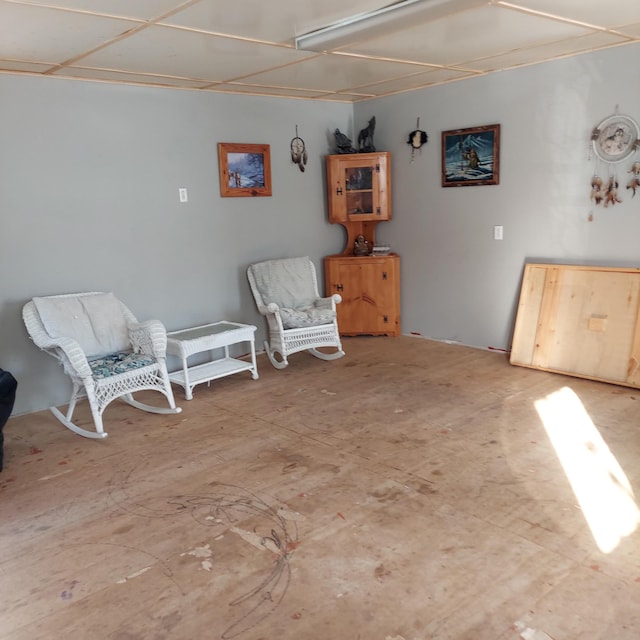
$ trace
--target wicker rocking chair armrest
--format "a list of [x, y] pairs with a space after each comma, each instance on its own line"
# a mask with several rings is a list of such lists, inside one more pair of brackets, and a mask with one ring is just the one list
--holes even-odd
[[85, 354], [79, 343], [74, 339], [66, 337], [60, 338], [51, 338], [44, 344], [40, 345], [43, 350], [54, 352], [57, 350], [62, 351], [68, 363], [76, 373], [78, 378], [87, 378], [92, 376], [92, 372]]
[[339, 294], [334, 294], [330, 296], [323, 298], [319, 298], [314, 301], [314, 307], [318, 309], [335, 309], [335, 305], [341, 302], [343, 300]]
[[152, 319], [143, 322], [131, 323], [128, 326], [130, 340], [135, 353], [141, 353], [153, 356], [157, 358], [165, 358], [167, 341], [166, 329], [161, 321]]

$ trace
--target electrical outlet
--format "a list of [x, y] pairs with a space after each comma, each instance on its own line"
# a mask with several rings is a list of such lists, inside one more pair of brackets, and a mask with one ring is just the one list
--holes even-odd
[[185, 188], [179, 188], [179, 199], [180, 203], [184, 203], [188, 202], [188, 196], [187, 189]]
[[498, 225], [494, 226], [494, 240], [503, 240], [503, 226], [501, 225]]

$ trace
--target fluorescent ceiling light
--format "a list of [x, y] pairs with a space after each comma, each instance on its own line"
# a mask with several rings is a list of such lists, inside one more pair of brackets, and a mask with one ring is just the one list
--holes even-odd
[[438, 18], [459, 9], [481, 4], [485, 4], [487, 0], [402, 0], [374, 11], [349, 17], [336, 23], [295, 38], [296, 49], [315, 51], [329, 51], [363, 39], [376, 37], [398, 29], [410, 27], [430, 19]]

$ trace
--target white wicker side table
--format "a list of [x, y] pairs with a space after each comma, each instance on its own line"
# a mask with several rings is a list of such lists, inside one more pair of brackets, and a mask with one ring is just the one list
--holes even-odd
[[[253, 379], [258, 379], [255, 349], [255, 326], [225, 321], [218, 322], [167, 333], [167, 354], [180, 357], [182, 361], [182, 369], [169, 373], [169, 379], [184, 388], [187, 401], [193, 398], [192, 389], [198, 384], [243, 371], [250, 371]], [[188, 357], [195, 354], [223, 348], [224, 357], [212, 359], [204, 363], [188, 367], [187, 361]], [[246, 361], [229, 356], [229, 346], [243, 342], [249, 343], [251, 359]]]

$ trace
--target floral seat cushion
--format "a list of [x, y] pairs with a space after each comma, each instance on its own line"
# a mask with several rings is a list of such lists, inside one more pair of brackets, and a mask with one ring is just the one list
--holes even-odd
[[281, 308], [280, 313], [282, 320], [284, 329], [296, 328], [300, 328], [325, 324], [332, 323], [336, 316], [336, 312], [331, 309], [323, 308], [310, 307], [302, 309]]
[[88, 361], [95, 379], [101, 379], [135, 370], [155, 363], [156, 361], [152, 356], [127, 352], [119, 352]]

